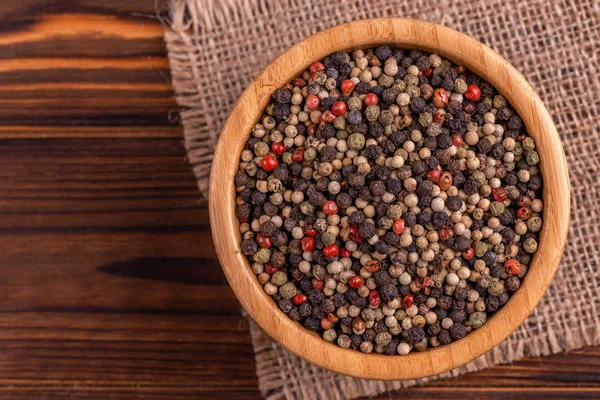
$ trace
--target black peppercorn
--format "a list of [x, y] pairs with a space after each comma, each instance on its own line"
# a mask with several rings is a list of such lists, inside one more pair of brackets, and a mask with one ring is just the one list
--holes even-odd
[[454, 211], [459, 211], [462, 206], [462, 200], [457, 196], [449, 196], [446, 201], [446, 205], [449, 210]]
[[382, 300], [388, 302], [393, 300], [399, 296], [399, 294], [398, 290], [396, 286], [392, 284], [387, 284], [380, 287], [380, 293]]
[[244, 255], [249, 256], [253, 255], [258, 250], [258, 246], [255, 240], [253, 239], [247, 239], [241, 242], [241, 250]]
[[404, 336], [409, 343], [414, 344], [418, 343], [419, 342], [425, 337], [425, 333], [423, 329], [421, 328], [413, 327], [409, 329], [404, 333]]
[[375, 235], [376, 231], [376, 230], [375, 226], [371, 223], [369, 222], [365, 222], [359, 225], [359, 235], [364, 239], [368, 239]]
[[460, 323], [455, 323], [449, 330], [450, 335], [453, 339], [457, 340], [463, 338], [467, 333], [466, 329], [464, 325]]

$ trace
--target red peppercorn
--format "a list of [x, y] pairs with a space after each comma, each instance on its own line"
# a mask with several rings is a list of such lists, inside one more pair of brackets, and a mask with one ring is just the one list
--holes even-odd
[[285, 145], [281, 142], [273, 142], [271, 146], [272, 151], [276, 154], [279, 155], [283, 154], [286, 150], [286, 149]]
[[531, 211], [532, 210], [527, 207], [522, 207], [518, 209], [517, 214], [517, 218], [521, 220], [526, 220], [530, 218], [532, 213]]
[[313, 75], [319, 72], [321, 72], [325, 70], [325, 65], [320, 62], [316, 61], [318, 62], [313, 63], [309, 68], [310, 73]]
[[378, 104], [378, 99], [377, 95], [373, 93], [366, 94], [363, 100], [366, 105], [374, 105]]
[[325, 317], [323, 317], [320, 322], [321, 328], [325, 330], [328, 330], [332, 328], [333, 326], [333, 324]]
[[351, 253], [347, 249], [343, 248], [341, 249], [340, 250], [340, 257], [345, 258], [350, 257]]
[[504, 202], [502, 201], [506, 200], [507, 196], [506, 190], [502, 187], [497, 187], [499, 188], [492, 189], [492, 194], [495, 201]]
[[317, 236], [318, 233], [317, 233], [316, 229], [313, 228], [312, 225], [307, 225], [304, 230], [304, 234], [307, 236], [313, 237], [313, 238]]
[[449, 100], [448, 92], [443, 88], [439, 88], [434, 91], [432, 99], [433, 104], [438, 108], [442, 108], [446, 106]]
[[323, 112], [323, 114], [319, 117], [321, 122], [325, 122], [330, 123], [334, 122], [335, 118], [335, 116], [331, 111], [327, 110], [328, 111]]
[[466, 69], [464, 65], [457, 65], [454, 69], [459, 75], [461, 74], [465, 75], [466, 73]]
[[377, 272], [381, 268], [381, 264], [380, 261], [373, 259], [368, 261], [365, 264], [365, 268], [368, 272], [373, 273]]
[[264, 170], [268, 172], [270, 172], [274, 170], [278, 165], [278, 161], [275, 157], [270, 155], [267, 155], [262, 158], [261, 165]]
[[338, 211], [338, 207], [335, 201], [331, 200], [330, 200], [326, 202], [325, 202], [322, 207], [325, 214], [329, 215], [333, 215], [337, 213]]
[[431, 68], [428, 69], [422, 73], [422, 75], [429, 78], [430, 77], [431, 77], [433, 69]]
[[520, 273], [521, 269], [521, 265], [519, 261], [514, 259], [510, 259], [505, 262], [504, 266], [507, 273], [514, 275], [518, 275]]
[[346, 112], [347, 108], [347, 104], [341, 101], [337, 101], [333, 103], [332, 107], [332, 111], [334, 115], [339, 116], [343, 115]]
[[309, 110], [313, 110], [319, 107], [320, 101], [319, 97], [313, 94], [309, 94], [306, 100], [306, 106]]
[[239, 217], [239, 222], [242, 223], [247, 223], [249, 221], [249, 217], [241, 217], [240, 219]]
[[443, 125], [445, 121], [445, 113], [439, 111], [435, 113], [433, 117], [433, 122], [434, 122], [440, 125]]
[[453, 236], [454, 233], [451, 227], [449, 226], [447, 226], [438, 231], [440, 232], [437, 233], [439, 234], [439, 238], [443, 241], [445, 241], [449, 239]]
[[405, 230], [405, 221], [402, 219], [398, 219], [393, 222], [393, 226], [392, 227], [395, 234], [402, 234]]
[[462, 253], [463, 258], [467, 260], [470, 260], [474, 258], [475, 252], [473, 248], [472, 247]]
[[519, 207], [527, 207], [531, 206], [532, 201], [529, 197], [525, 196], [521, 196], [518, 201], [518, 203], [517, 203]]
[[357, 288], [361, 287], [364, 283], [364, 278], [360, 277], [362, 276], [354, 275], [356, 276], [353, 276], [349, 279], [348, 284], [353, 288]]
[[302, 162], [304, 159], [304, 150], [300, 148], [298, 148], [293, 152], [292, 156], [292, 160], [298, 162]]
[[329, 312], [326, 317], [330, 322], [334, 324], [338, 322], [339, 318], [336, 315], [331, 312]]
[[436, 181], [439, 179], [440, 175], [440, 171], [441, 170], [435, 169], [428, 172], [427, 171], [426, 178], [428, 179], [435, 182]]
[[341, 89], [344, 94], [350, 94], [354, 89], [355, 85], [353, 81], [351, 80], [344, 80], [341, 85]]
[[322, 290], [324, 287], [324, 280], [321, 280], [313, 277], [311, 283], [313, 288], [317, 290]]
[[269, 264], [265, 264], [265, 272], [270, 275], [271, 275], [278, 271], [278, 268], [276, 267], [274, 267]]
[[362, 243], [363, 239], [362, 238], [359, 234], [358, 229], [357, 227], [352, 226], [350, 227], [349, 228], [349, 235], [351, 240], [358, 243]]
[[468, 100], [472, 101], [476, 101], [480, 99], [481, 93], [480, 88], [474, 85], [469, 85], [464, 95]]
[[298, 87], [301, 88], [305, 86], [306, 85], [306, 81], [304, 79], [300, 78], [296, 78], [292, 80], [292, 84], [294, 87]]
[[370, 306], [374, 308], [378, 307], [381, 303], [381, 301], [380, 292], [377, 290], [371, 290], [369, 293], [369, 298]]
[[295, 305], [299, 305], [308, 301], [308, 299], [306, 295], [302, 293], [299, 293], [295, 295], [292, 300]]
[[261, 233], [258, 233], [256, 237], [256, 241], [258, 245], [264, 248], [270, 248], [271, 246], [271, 240], [269, 237], [265, 236]]
[[459, 147], [462, 146], [463, 142], [463, 139], [461, 135], [457, 133], [454, 133], [452, 139], [452, 143], [455, 147]]
[[416, 285], [418, 286], [416, 287], [423, 288], [430, 287], [434, 285], [434, 282], [432, 278], [428, 277], [423, 277], [421, 281], [417, 280]]
[[309, 236], [304, 236], [306, 237], [302, 238], [301, 243], [302, 250], [307, 252], [311, 252], [313, 251], [315, 246], [315, 242], [314, 238]]
[[451, 173], [447, 171], [441, 174], [437, 182], [437, 183], [440, 188], [440, 189], [445, 190], [449, 189], [453, 182], [453, 177]]
[[402, 298], [401, 303], [402, 308], [407, 309], [413, 305], [414, 303], [414, 296], [411, 294], [407, 294]]
[[334, 245], [327, 246], [323, 248], [323, 252], [326, 257], [328, 258], [332, 258], [337, 257], [339, 253], [339, 249], [337, 245], [333, 244]]

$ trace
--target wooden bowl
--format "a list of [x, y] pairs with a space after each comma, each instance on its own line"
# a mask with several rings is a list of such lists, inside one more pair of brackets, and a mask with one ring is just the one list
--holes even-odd
[[[540, 99], [522, 75], [497, 53], [471, 37], [440, 25], [415, 20], [390, 18], [365, 20], [340, 25], [318, 33], [291, 47], [266, 67], [243, 93], [234, 107], [222, 132], [215, 153], [210, 181], [209, 203], [212, 232], [217, 252], [226, 277], [243, 306], [263, 329], [282, 345], [299, 356], [319, 366], [344, 374], [367, 379], [388, 380], [414, 379], [440, 373], [462, 365], [486, 353], [513, 332], [531, 312], [547, 289], [557, 268], [566, 241], [570, 206], [567, 166], [559, 137], [551, 117]], [[336, 51], [373, 47], [382, 44], [392, 44], [401, 48], [425, 50], [436, 53], [466, 67], [491, 83], [506, 97], [524, 121], [527, 131], [535, 140], [541, 159], [541, 172], [544, 180], [543, 195], [545, 207], [543, 211], [544, 224], [540, 234], [539, 247], [520, 289], [513, 294], [508, 303], [491, 317], [486, 324], [456, 342], [403, 356], [391, 356], [340, 348], [291, 320], [263, 290], [244, 255], [240, 251], [241, 237], [235, 211], [234, 177], [239, 165], [239, 158], [253, 126], [259, 119], [273, 92], [300, 74], [312, 63]]]

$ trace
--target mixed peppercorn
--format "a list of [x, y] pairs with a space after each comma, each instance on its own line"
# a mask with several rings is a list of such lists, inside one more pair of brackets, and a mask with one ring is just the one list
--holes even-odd
[[242, 236], [241, 252], [248, 257], [260, 283], [287, 316], [311, 330], [320, 332], [324, 340], [367, 353], [404, 354], [449, 343], [482, 326], [490, 315], [502, 307], [519, 287], [538, 244], [538, 234], [542, 226], [541, 178], [534, 141], [527, 134], [522, 120], [490, 83], [435, 54], [382, 46], [375, 49], [333, 53], [282, 88], [276, 90], [260, 122], [255, 125], [243, 151], [235, 182], [238, 194], [236, 211]]

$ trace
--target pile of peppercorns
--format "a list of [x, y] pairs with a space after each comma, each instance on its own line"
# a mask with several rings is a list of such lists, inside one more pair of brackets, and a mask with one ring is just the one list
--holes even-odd
[[541, 178], [534, 140], [527, 135], [522, 120], [490, 83], [437, 55], [382, 46], [375, 49], [333, 53], [275, 92], [260, 122], [255, 125], [243, 151], [235, 182], [238, 194], [236, 211], [242, 236], [241, 250], [249, 259], [260, 283], [284, 313], [310, 330], [318, 331], [326, 341], [367, 353], [406, 354], [449, 343], [482, 326], [490, 315], [502, 307], [519, 287], [538, 244], [538, 233], [542, 226]]

